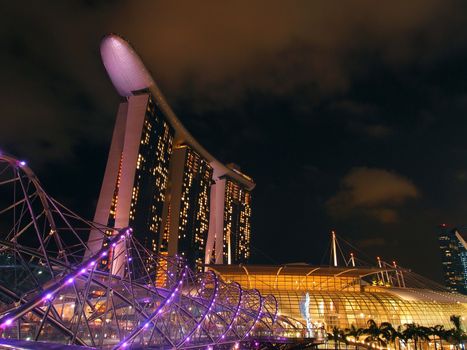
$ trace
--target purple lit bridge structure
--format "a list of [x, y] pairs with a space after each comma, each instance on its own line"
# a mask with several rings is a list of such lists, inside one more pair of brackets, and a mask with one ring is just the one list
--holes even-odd
[[[40, 342], [58, 343], [71, 348], [126, 349], [148, 348], [157, 349], [290, 347], [299, 344], [314, 345], [314, 339], [306, 334], [306, 328], [297, 322], [279, 315], [277, 301], [272, 295], [262, 295], [256, 290], [245, 290], [234, 282], [226, 282], [213, 272], [194, 274], [179, 260], [174, 261], [147, 251], [133, 236], [131, 228], [116, 229], [98, 225], [82, 218], [49, 196], [26, 163], [5, 155], [0, 156], [0, 343], [11, 348], [36, 349], [54, 346]], [[91, 230], [100, 234], [99, 240], [105, 239], [104, 247], [89, 254], [88, 238]], [[121, 271], [112, 270], [112, 261], [122, 258], [126, 263], [118, 265]]]

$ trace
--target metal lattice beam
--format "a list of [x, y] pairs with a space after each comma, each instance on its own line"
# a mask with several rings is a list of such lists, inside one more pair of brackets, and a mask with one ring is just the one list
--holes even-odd
[[[281, 339], [280, 335], [283, 330], [293, 328], [293, 323], [278, 315], [277, 300], [272, 296], [263, 296], [256, 290], [244, 290], [236, 282], [226, 283], [214, 272], [195, 274], [179, 261], [174, 261], [146, 250], [133, 236], [130, 228], [117, 229], [95, 224], [80, 217], [46, 194], [36, 176], [24, 162], [2, 155], [0, 159], [0, 261], [6, 272], [0, 275], [0, 337], [22, 340], [38, 340], [116, 349], [144, 346], [181, 349], [247, 342], [254, 338]], [[87, 241], [90, 232], [97, 233], [108, 242], [101, 249], [89, 252]], [[113, 272], [112, 263], [117, 260], [126, 262]]]

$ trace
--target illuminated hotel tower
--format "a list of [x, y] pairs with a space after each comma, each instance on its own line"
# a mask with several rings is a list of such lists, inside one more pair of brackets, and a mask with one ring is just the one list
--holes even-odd
[[[250, 191], [255, 187], [254, 181], [234, 167], [222, 164], [200, 145], [183, 126], [168, 104], [139, 57], [130, 45], [122, 38], [113, 34], [105, 37], [101, 44], [101, 54], [104, 65], [114, 86], [123, 99], [119, 107], [107, 164], [94, 218], [95, 222], [120, 228], [132, 226], [135, 236], [147, 249], [169, 256], [182, 256], [191, 267], [201, 270], [203, 263], [230, 263], [245, 262], [249, 255], [251, 203]], [[105, 243], [95, 231], [90, 233], [88, 257]], [[123, 271], [123, 258], [112, 263], [112, 271]]]
[[[251, 195], [250, 190], [241, 183], [226, 175], [217, 178], [213, 187], [212, 185], [211, 199], [215, 204], [217, 210], [211, 214], [209, 230], [209, 236], [206, 249], [206, 264], [212, 263], [219, 264], [233, 264], [246, 263], [250, 255], [250, 244], [251, 226], [250, 222], [251, 214]], [[236, 166], [232, 164], [230, 166], [233, 171], [241, 174]]]
[[168, 210], [162, 242], [160, 246], [161, 253], [167, 251], [169, 256], [180, 255], [190, 266], [201, 272], [204, 263], [206, 242], [208, 234], [209, 220], [210, 192], [213, 170], [207, 161], [187, 145], [175, 147], [171, 163], [171, 181], [170, 198], [168, 198]]
[[[174, 131], [158, 109], [151, 95], [143, 93], [129, 96], [126, 101], [120, 104], [103, 182], [95, 214], [94, 221], [114, 227], [132, 227], [135, 236], [144, 247], [155, 252], [159, 243], [166, 189], [169, 181], [169, 165], [171, 157]], [[92, 236], [90, 242], [96, 243], [100, 246], [108, 242], [95, 242]], [[103, 268], [109, 263], [105, 258], [102, 262]]]

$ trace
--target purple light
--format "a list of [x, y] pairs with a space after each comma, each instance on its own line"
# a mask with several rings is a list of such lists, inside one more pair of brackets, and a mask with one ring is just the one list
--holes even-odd
[[116, 243], [114, 243], [113, 242], [112, 247], [116, 247]]
[[12, 322], [13, 324], [13, 320], [14, 319], [10, 318], [4, 322], [1, 327], [4, 328], [6, 327], [11, 326]]
[[81, 269], [80, 273], [83, 274], [87, 271], [86, 270], [84, 267], [83, 269]]
[[74, 278], [72, 277], [67, 280], [67, 284], [70, 284], [74, 282]]
[[53, 296], [53, 294], [52, 293], [48, 293], [44, 298], [46, 300], [51, 300]]
[[127, 347], [128, 344], [125, 342], [122, 344], [122, 347]]
[[26, 162], [25, 161], [21, 161], [18, 163], [22, 166], [25, 166], [26, 164]]
[[101, 255], [101, 257], [103, 257], [107, 256], [107, 252], [103, 252]]
[[148, 328], [149, 326], [149, 322], [145, 324], [144, 327], [144, 328]]
[[96, 265], [95, 264], [95, 261], [91, 261], [89, 265], [92, 266]]

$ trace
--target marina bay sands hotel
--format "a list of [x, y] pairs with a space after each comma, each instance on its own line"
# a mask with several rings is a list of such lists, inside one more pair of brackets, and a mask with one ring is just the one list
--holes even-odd
[[[168, 104], [148, 71], [135, 51], [123, 38], [113, 34], [105, 37], [101, 44], [101, 54], [104, 65], [113, 84], [122, 99], [118, 109], [111, 145], [94, 219], [97, 223], [119, 228], [131, 226], [136, 236], [146, 249], [170, 258], [181, 258], [190, 267], [200, 271], [204, 264], [237, 264], [247, 262], [250, 254], [251, 216], [251, 192], [255, 186], [254, 181], [233, 164], [225, 165], [215, 158], [187, 131]], [[89, 240], [90, 251], [94, 251], [107, 244], [92, 231]], [[110, 257], [102, 262], [104, 266], [110, 261]]]

